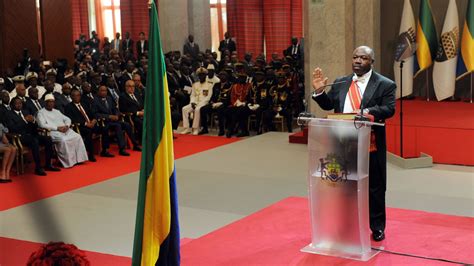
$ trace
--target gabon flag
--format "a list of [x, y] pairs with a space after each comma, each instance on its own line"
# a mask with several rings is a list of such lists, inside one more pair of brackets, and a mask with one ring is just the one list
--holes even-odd
[[165, 66], [160, 37], [156, 4], [151, 0], [148, 63], [148, 70], [147, 75], [144, 122], [143, 127], [142, 151], [137, 208], [132, 261], [132, 266], [171, 265], [180, 265], [180, 246], [178, 214], [178, 205], [173, 147], [173, 140], [168, 89]]
[[446, 14], [439, 45], [438, 50], [433, 69], [433, 84], [436, 97], [438, 101], [440, 101], [453, 96], [455, 91], [456, 67], [458, 58], [459, 28], [458, 12], [455, 0], [450, 0]]
[[[400, 73], [400, 62], [394, 61], [394, 69], [395, 81], [397, 85], [396, 98], [404, 97], [413, 94], [413, 80], [414, 66], [415, 56], [414, 52], [411, 52], [410, 56], [404, 59], [405, 65], [402, 70], [402, 73]], [[397, 42], [397, 46], [409, 46], [405, 49], [416, 50], [410, 47], [414, 44], [416, 40], [416, 26], [413, 11], [410, 0], [405, 0], [404, 2], [402, 15], [400, 25], [399, 34]], [[400, 88], [404, 87], [403, 88], [403, 95], [399, 95], [401, 94]]]
[[431, 66], [435, 57], [437, 53], [437, 47], [438, 43], [436, 29], [434, 19], [432, 14], [429, 0], [421, 0], [420, 7], [417, 29], [416, 36], [417, 49], [416, 53], [415, 68], [415, 77], [420, 73]]
[[463, 28], [462, 37], [460, 47], [460, 55], [458, 59], [457, 72], [457, 80], [470, 73], [474, 72], [474, 0], [468, 0], [468, 4], [465, 21]]

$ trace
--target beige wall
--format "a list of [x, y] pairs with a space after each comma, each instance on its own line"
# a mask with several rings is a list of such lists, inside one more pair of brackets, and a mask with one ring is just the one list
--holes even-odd
[[163, 51], [166, 52], [174, 50], [182, 50], [184, 42], [188, 35], [188, 27], [189, 23], [188, 18], [188, 0], [159, 0], [158, 3], [159, 17], [161, 34], [163, 47]]
[[189, 25], [189, 33], [194, 35], [195, 41], [200, 47], [201, 51], [205, 51], [205, 49], [211, 48], [211, 36], [210, 13], [210, 0], [189, 0], [188, 3]]
[[[380, 53], [380, 25], [380, 2], [376, 0], [304, 0], [304, 25], [305, 47], [305, 81], [306, 93], [310, 106], [311, 111], [318, 116], [324, 116], [327, 112], [322, 111], [309, 97], [312, 91], [311, 82], [311, 74], [316, 67], [320, 67], [331, 83], [337, 77], [346, 75], [351, 72], [351, 59], [353, 50], [358, 46], [362, 45], [366, 45], [374, 48], [376, 52], [376, 59]], [[378, 68], [380, 64], [378, 62], [374, 67]]]

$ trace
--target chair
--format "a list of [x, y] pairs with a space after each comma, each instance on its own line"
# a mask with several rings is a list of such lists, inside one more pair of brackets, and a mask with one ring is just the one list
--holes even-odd
[[[94, 143], [94, 151], [95, 155], [97, 155], [101, 152], [99, 152], [102, 147], [102, 135], [100, 134], [93, 133], [92, 136], [92, 141], [97, 141], [97, 144]], [[73, 123], [72, 125], [71, 123], [71, 128], [77, 133], [80, 135], [81, 135], [80, 128], [80, 124], [78, 123]]]
[[273, 117], [273, 122], [275, 126], [279, 126], [280, 131], [283, 132], [285, 131], [285, 117], [283, 116]]
[[259, 131], [260, 127], [261, 126], [256, 124], [257, 120], [256, 119], [256, 115], [254, 114], [250, 114], [248, 118], [248, 120], [247, 127], [249, 131], [251, 130], [251, 126], [254, 125], [254, 128], [257, 130], [255, 131]]
[[[21, 134], [10, 134], [12, 137], [12, 143], [17, 149], [17, 156], [16, 160], [17, 168], [17, 173], [19, 174], [23, 174], [25, 170], [25, 157], [27, 154], [31, 154], [31, 150], [27, 147], [22, 144], [21, 139]], [[45, 136], [50, 136], [50, 130], [42, 128], [38, 128], [38, 134]], [[40, 147], [40, 152], [45, 149], [43, 148], [45, 147]]]

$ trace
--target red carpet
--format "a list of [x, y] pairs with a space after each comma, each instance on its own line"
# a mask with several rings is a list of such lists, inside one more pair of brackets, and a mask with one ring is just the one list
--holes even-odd
[[[454, 265], [449, 263], [385, 253], [381, 253], [371, 260], [365, 263], [349, 260], [310, 254], [300, 252], [300, 249], [310, 243], [310, 227], [308, 203], [306, 198], [291, 197], [284, 200], [191, 242], [181, 248], [182, 265], [333, 265]], [[387, 238], [382, 243], [386, 250], [420, 256], [438, 258], [467, 263], [474, 263], [474, 219], [472, 218], [398, 209], [388, 209]]]
[[[39, 249], [42, 244], [27, 241], [23, 241], [7, 238], [0, 237], [0, 250], [3, 252], [0, 252], [0, 265], [5, 266], [14, 266], [25, 265], [31, 253]], [[89, 251], [85, 251], [88, 259], [92, 265], [111, 266], [129, 266], [131, 263], [131, 258], [111, 255], [93, 252]]]
[[[13, 183], [0, 184], [0, 193], [2, 199], [0, 202], [0, 211], [6, 210], [15, 207], [42, 199], [50, 197], [73, 190], [120, 176], [139, 170], [141, 153], [130, 151], [131, 157], [116, 156], [115, 158], [107, 158], [97, 157], [97, 162], [93, 163], [88, 162], [84, 164], [68, 169], [64, 169], [60, 172], [48, 172], [48, 175], [44, 177], [37, 176], [32, 173], [33, 164], [28, 165], [27, 173], [19, 176], [13, 176]], [[179, 135], [174, 143], [175, 157], [177, 159], [240, 140], [236, 138], [227, 139], [223, 137], [203, 136]], [[112, 153], [117, 154], [117, 150], [112, 150]]]
[[[403, 101], [404, 123], [404, 158], [418, 157], [421, 152], [426, 153], [432, 156], [435, 163], [467, 165], [474, 165], [474, 105], [469, 103], [461, 102], [442, 102], [419, 100]], [[400, 149], [400, 141], [399, 134], [400, 130], [399, 115], [399, 102], [397, 102], [396, 115], [387, 122], [387, 146], [389, 151], [399, 155]]]

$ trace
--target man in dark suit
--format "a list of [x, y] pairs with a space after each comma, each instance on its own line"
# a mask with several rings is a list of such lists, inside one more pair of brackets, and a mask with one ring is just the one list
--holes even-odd
[[70, 95], [71, 91], [71, 85], [68, 83], [66, 83], [62, 85], [62, 93], [55, 92], [53, 93], [55, 100], [55, 109], [59, 110], [61, 113], [65, 114], [65, 106], [67, 106], [72, 100]]
[[[391, 80], [383, 76], [372, 70], [372, 65], [374, 61], [374, 53], [372, 49], [366, 46], [362, 46], [355, 49], [353, 53], [352, 64], [353, 74], [335, 80], [334, 83], [343, 82], [333, 85], [328, 93], [324, 92], [324, 87], [327, 83], [328, 78], [324, 77], [321, 69], [317, 67], [313, 73], [313, 78], [312, 85], [314, 89], [313, 98], [323, 110], [333, 110], [337, 113], [359, 113], [362, 108], [364, 115], [377, 122], [383, 122], [394, 115], [395, 109], [395, 98], [396, 84]], [[372, 238], [376, 241], [382, 241], [385, 237], [384, 231], [386, 222], [385, 205], [386, 177], [386, 144], [385, 127], [380, 127], [374, 126], [372, 140], [375, 138], [375, 143], [371, 142], [371, 150], [369, 160], [369, 193], [370, 227], [372, 231]]]
[[[97, 121], [94, 117], [94, 115], [89, 107], [86, 105], [81, 104], [81, 93], [77, 90], [73, 90], [71, 93], [72, 102], [65, 106], [65, 115], [68, 116], [73, 124], [78, 124], [79, 130], [84, 142], [88, 155], [89, 161], [94, 162], [96, 161], [94, 151], [94, 147], [92, 138], [92, 134], [100, 131], [97, 125]], [[108, 132], [102, 132], [102, 153], [108, 155], [104, 157], [114, 157], [112, 154], [108, 153], [106, 148], [108, 141]]]
[[121, 49], [122, 49], [122, 53], [124, 57], [129, 54], [133, 55], [133, 42], [135, 42], [131, 39], [130, 34], [131, 33], [127, 32], [125, 34], [125, 39], [123, 39]]
[[24, 108], [25, 109], [31, 114], [34, 115], [42, 108], [44, 107], [44, 101], [40, 99], [38, 99], [39, 94], [38, 89], [37, 87], [33, 87], [29, 89], [28, 94], [29, 94], [29, 98], [27, 98]]
[[[35, 174], [42, 176], [46, 175], [45, 171], [61, 171], [57, 168], [53, 167], [51, 163], [52, 149], [52, 141], [50, 137], [39, 135], [37, 129], [34, 117], [25, 110], [23, 110], [23, 103], [21, 99], [16, 97], [11, 100], [11, 111], [8, 112], [6, 118], [7, 126], [12, 134], [21, 134], [20, 140], [23, 144], [31, 149], [35, 165]], [[40, 144], [44, 146], [45, 162], [45, 168], [41, 167], [40, 153], [39, 148]]]
[[0, 99], [2, 102], [2, 104], [0, 106], [0, 123], [4, 124], [6, 127], [6, 116], [9, 111], [11, 111], [11, 108], [9, 104], [10, 100], [9, 94], [5, 89], [4, 91], [0, 91]]
[[82, 89], [82, 93], [81, 102], [84, 106], [85, 104], [89, 109], [93, 109], [95, 100], [97, 97], [97, 95], [92, 92], [92, 89], [90, 83], [86, 82], [83, 82], [81, 87]]
[[137, 41], [136, 45], [136, 49], [138, 57], [139, 58], [143, 55], [147, 53], [148, 51], [148, 42], [145, 38], [145, 34], [144, 32], [140, 32], [139, 35], [139, 41]]
[[130, 138], [132, 142], [134, 150], [139, 151], [141, 150], [138, 145], [136, 141], [133, 133], [131, 128], [129, 124], [121, 121], [121, 117], [122, 115], [119, 111], [115, 106], [113, 99], [109, 96], [107, 96], [107, 86], [100, 86], [99, 88], [98, 97], [95, 98], [94, 104], [97, 118], [105, 120], [105, 130], [114, 129], [119, 147], [119, 154], [123, 156], [129, 156], [130, 154], [125, 151], [126, 144], [124, 136], [124, 130]]
[[187, 40], [183, 47], [183, 54], [185, 55], [189, 55], [192, 57], [190, 58], [196, 59], [200, 51], [199, 45], [198, 44], [194, 42], [194, 37], [193, 35], [189, 35]]
[[299, 43], [298, 42], [298, 38], [294, 37], [292, 37], [291, 40], [292, 45], [287, 48], [285, 52], [286, 57], [287, 56], [291, 56], [294, 60], [298, 61], [301, 59], [302, 51]]
[[227, 31], [224, 35], [225, 39], [221, 41], [218, 50], [222, 53], [226, 50], [227, 50], [231, 53], [235, 51], [236, 51], [236, 46], [235, 42], [231, 39], [230, 35]]
[[144, 104], [141, 96], [135, 93], [135, 82], [132, 80], [128, 80], [125, 85], [125, 91], [119, 98], [119, 106], [120, 112], [126, 114], [130, 114], [134, 125], [136, 135], [141, 139], [142, 134], [142, 130], [144, 110]]

